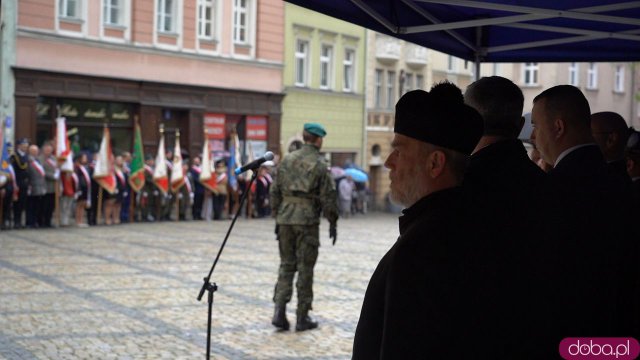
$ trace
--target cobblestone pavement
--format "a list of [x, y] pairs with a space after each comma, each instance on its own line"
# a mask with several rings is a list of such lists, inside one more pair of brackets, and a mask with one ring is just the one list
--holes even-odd
[[[0, 232], [0, 359], [200, 359], [205, 357], [207, 314], [206, 294], [200, 303], [196, 298], [230, 222], [177, 222], [130, 224], [113, 227], [75, 228]], [[273, 232], [274, 223], [272, 219], [239, 220], [236, 225], [212, 277], [219, 287], [214, 298], [212, 334], [212, 357], [216, 359], [344, 359], [350, 357], [353, 337], [368, 280], [378, 261], [395, 240], [398, 233], [397, 216], [388, 214], [369, 214], [339, 221], [337, 245], [331, 247], [326, 220], [320, 228], [323, 243], [315, 270], [314, 309], [311, 314], [320, 324], [318, 329], [301, 333], [276, 331], [270, 323], [273, 312], [272, 297], [279, 263], [277, 246]], [[295, 322], [295, 295], [287, 310], [289, 320]]]

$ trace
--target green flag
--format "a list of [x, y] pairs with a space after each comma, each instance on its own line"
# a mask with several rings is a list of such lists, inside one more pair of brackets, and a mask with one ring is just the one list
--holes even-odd
[[144, 163], [144, 157], [141, 133], [140, 125], [136, 122], [135, 127], [134, 142], [134, 146], [132, 156], [131, 166], [130, 167], [131, 171], [129, 179], [129, 183], [134, 192], [138, 192], [142, 189], [145, 184]]

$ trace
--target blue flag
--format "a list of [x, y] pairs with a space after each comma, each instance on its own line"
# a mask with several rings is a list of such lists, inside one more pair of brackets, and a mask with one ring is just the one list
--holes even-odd
[[[8, 149], [8, 145], [5, 137], [4, 124], [0, 122], [0, 175], [5, 177], [12, 176], [12, 173], [10, 167], [10, 159]], [[10, 118], [8, 116], [5, 122], [10, 122]], [[1, 185], [5, 184], [0, 184]]]

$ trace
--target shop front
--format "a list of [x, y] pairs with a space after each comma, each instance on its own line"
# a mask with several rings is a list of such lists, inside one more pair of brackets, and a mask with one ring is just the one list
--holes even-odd
[[132, 149], [134, 124], [137, 118], [140, 123], [145, 153], [155, 155], [159, 139], [159, 125], [164, 124], [167, 148], [172, 150], [179, 129], [181, 149], [190, 156], [201, 154], [203, 144], [208, 141], [216, 157], [228, 157], [236, 135], [243, 158], [260, 156], [266, 151], [280, 152], [280, 129], [282, 94], [211, 88], [104, 78], [21, 69], [14, 69], [16, 80], [15, 100], [16, 104], [15, 138], [26, 137], [40, 145], [55, 135], [55, 119], [59, 116], [66, 117], [72, 148], [77, 151], [94, 152], [98, 150], [104, 125], [110, 126], [113, 152], [117, 154]]

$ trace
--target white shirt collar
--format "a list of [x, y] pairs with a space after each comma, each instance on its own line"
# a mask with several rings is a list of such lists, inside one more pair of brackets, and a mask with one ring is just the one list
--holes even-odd
[[569, 148], [565, 150], [560, 154], [555, 162], [554, 167], [555, 168], [559, 163], [562, 159], [572, 152], [578, 149], [589, 146], [597, 146], [597, 144], [593, 143], [588, 143], [586, 144], [582, 144], [575, 146]]

